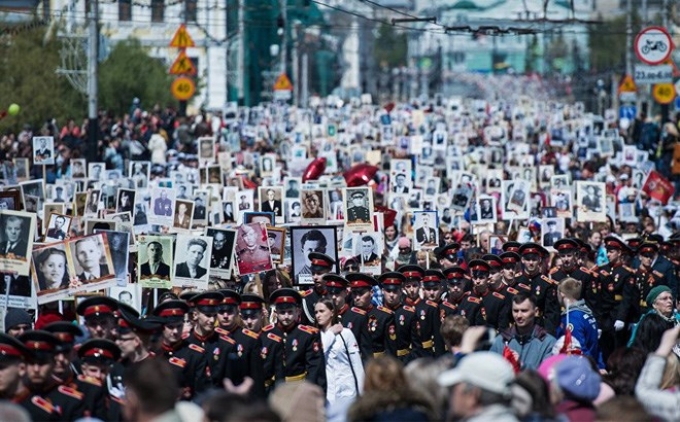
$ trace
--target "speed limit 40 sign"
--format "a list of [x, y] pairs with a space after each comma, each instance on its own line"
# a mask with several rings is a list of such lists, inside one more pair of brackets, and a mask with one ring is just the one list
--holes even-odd
[[171, 93], [176, 99], [180, 101], [184, 101], [190, 99], [194, 94], [196, 89], [194, 81], [190, 78], [186, 77], [179, 77], [172, 82], [171, 89]]
[[669, 104], [673, 101], [676, 95], [675, 88], [672, 83], [663, 83], [654, 85], [652, 91], [653, 98], [660, 104], [664, 105]]

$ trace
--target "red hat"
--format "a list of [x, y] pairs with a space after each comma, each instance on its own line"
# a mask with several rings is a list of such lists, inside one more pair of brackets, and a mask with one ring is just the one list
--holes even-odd
[[462, 280], [466, 280], [467, 276], [467, 272], [463, 268], [459, 267], [452, 267], [447, 269], [443, 272], [449, 283], [457, 282]]
[[503, 262], [499, 256], [492, 254], [486, 254], [482, 256], [482, 259], [488, 263], [491, 269], [492, 268], [500, 268], [503, 266]]
[[445, 278], [444, 274], [440, 270], [426, 270], [422, 282], [423, 285], [440, 285]]
[[350, 289], [367, 288], [371, 288], [378, 285], [377, 281], [371, 276], [367, 274], [359, 273], [353, 273], [346, 276], [346, 277], [350, 284]]
[[401, 273], [397, 272], [386, 272], [378, 277], [378, 280], [382, 288], [399, 288], [403, 285], [407, 278]]
[[515, 264], [520, 261], [521, 257], [516, 252], [508, 251], [508, 252], [501, 253], [500, 258], [504, 264]]
[[484, 272], [488, 273], [490, 271], [490, 267], [489, 263], [481, 259], [475, 259], [471, 261], [470, 262], [468, 266], [470, 271], [473, 272], [478, 272], [476, 273]]
[[422, 267], [416, 265], [410, 264], [412, 265], [405, 265], [398, 268], [397, 271], [401, 273], [408, 279], [407, 281], [414, 279], [420, 281], [424, 277], [425, 271]]
[[554, 243], [554, 248], [560, 253], [568, 253], [575, 252], [579, 250], [579, 245], [576, 241], [572, 239], [565, 238], [559, 240]]
[[349, 283], [346, 279], [342, 277], [335, 274], [325, 274], [322, 278], [325, 282], [327, 288], [346, 288]]
[[518, 252], [521, 256], [532, 255], [538, 255], [542, 257], [548, 255], [547, 250], [540, 245], [533, 242], [523, 243], [519, 248]]
[[273, 292], [270, 296], [270, 303], [277, 305], [300, 305], [302, 302], [302, 297], [298, 291], [294, 289], [290, 288], [280, 288]]

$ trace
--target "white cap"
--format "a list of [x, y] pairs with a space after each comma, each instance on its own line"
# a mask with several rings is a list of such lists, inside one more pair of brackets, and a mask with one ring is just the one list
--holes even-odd
[[510, 394], [510, 386], [515, 379], [515, 375], [511, 364], [499, 354], [485, 351], [481, 351], [467, 355], [461, 360], [456, 368], [444, 372], [438, 378], [438, 383], [446, 388], [463, 382], [477, 387], [490, 392], [505, 395]]

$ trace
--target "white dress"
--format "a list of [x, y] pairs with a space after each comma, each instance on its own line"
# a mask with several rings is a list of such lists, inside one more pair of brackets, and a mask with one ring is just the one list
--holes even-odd
[[[360, 355], [358, 343], [351, 330], [344, 327], [340, 335], [336, 335], [331, 331], [322, 332], [321, 337], [326, 366], [327, 400], [330, 404], [336, 401], [353, 398], [360, 394], [363, 389], [364, 379], [364, 370]], [[359, 389], [357, 393], [357, 385]]]

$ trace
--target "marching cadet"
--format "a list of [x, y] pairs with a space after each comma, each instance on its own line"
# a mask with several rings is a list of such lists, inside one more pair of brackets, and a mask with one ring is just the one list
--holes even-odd
[[347, 288], [349, 283], [345, 278], [332, 274], [327, 274], [324, 277], [328, 293], [331, 297], [338, 312], [338, 319], [343, 326], [350, 329], [357, 340], [362, 358], [364, 363], [373, 356], [372, 340], [368, 330], [368, 316], [366, 311], [355, 306], [349, 306], [347, 299], [348, 292]]
[[646, 298], [652, 288], [662, 285], [670, 287], [669, 280], [664, 273], [654, 269], [654, 264], [658, 257], [658, 244], [646, 242], [639, 246], [637, 253], [638, 253], [639, 265], [635, 272], [624, 287], [623, 294], [623, 299], [619, 313], [619, 317], [627, 317], [627, 319], [617, 319], [616, 325], [620, 326], [619, 321], [625, 322], [628, 319], [634, 321], [638, 321], [641, 315], [645, 314], [649, 310], [646, 302]]
[[480, 299], [471, 295], [469, 285], [470, 282], [465, 270], [459, 267], [453, 267], [443, 271], [447, 281], [447, 292], [445, 298], [439, 306], [440, 312], [440, 319], [442, 323], [446, 316], [453, 315], [460, 315], [465, 317], [468, 321], [470, 325], [484, 325], [485, 322], [481, 312], [482, 303]]
[[[121, 355], [121, 350], [116, 344], [109, 340], [103, 339], [90, 339], [82, 344], [78, 350], [78, 356], [81, 362], [84, 374], [91, 378], [95, 379], [102, 384], [106, 382], [114, 365], [113, 364], [118, 361]], [[123, 421], [124, 391], [111, 388], [108, 395], [108, 421]]]
[[[658, 253], [658, 243], [657, 245], [657, 251], [652, 258], [651, 269], [662, 275], [662, 277], [665, 281], [665, 285], [671, 288], [674, 299], [678, 299], [678, 288], [675, 267], [671, 261]], [[642, 264], [642, 259], [639, 260]]]
[[519, 250], [521, 246], [521, 243], [514, 241], [508, 241], [503, 244], [502, 249], [505, 252], [510, 252], [519, 253]]
[[182, 392], [181, 400], [190, 400], [208, 388], [211, 384], [207, 371], [207, 363], [204, 349], [183, 339], [182, 332], [185, 316], [189, 310], [188, 304], [180, 300], [169, 300], [158, 305], [153, 311], [153, 315], [162, 325], [160, 349], [154, 353], [160, 357], [167, 359], [175, 373]]
[[323, 276], [332, 272], [333, 268], [335, 264], [335, 260], [329, 256], [322, 253], [315, 252], [311, 252], [307, 255], [310, 261], [310, 269], [314, 283], [314, 287], [301, 293], [303, 300], [303, 315], [305, 324], [312, 324], [315, 322], [314, 317], [314, 306], [317, 301], [327, 293]]
[[453, 267], [459, 265], [459, 261], [460, 261], [458, 253], [461, 247], [460, 243], [454, 242], [446, 245], [440, 250], [438, 256], [440, 264], [443, 270], [445, 270]]
[[621, 306], [623, 298], [624, 287], [628, 284], [634, 273], [633, 269], [625, 265], [625, 256], [631, 252], [630, 248], [620, 239], [614, 236], [606, 236], [604, 242], [609, 263], [598, 269], [600, 284], [600, 296], [598, 304], [600, 311], [598, 325], [602, 332], [600, 339], [600, 345], [605, 363], [610, 354], [616, 349], [627, 344], [628, 334], [624, 329], [628, 320], [626, 316], [620, 315]]
[[263, 310], [266, 306], [263, 298], [255, 294], [242, 294], [241, 297], [240, 309], [241, 317], [247, 329], [259, 334], [259, 336], [262, 346], [260, 355], [263, 361], [263, 374], [265, 395], [269, 395], [274, 388], [285, 381], [285, 377], [283, 347], [283, 339], [279, 336], [271, 332], [263, 333], [264, 321]]
[[573, 278], [581, 282], [582, 290], [580, 297], [584, 299], [588, 307], [598, 316], [600, 310], [598, 306], [599, 300], [598, 277], [599, 273], [590, 270], [584, 266], [578, 267], [578, 258], [581, 248], [576, 240], [567, 238], [563, 238], [554, 243], [553, 245], [557, 252], [560, 259], [560, 266], [550, 270], [549, 277], [554, 281], [558, 283], [568, 277]]
[[373, 287], [378, 285], [377, 281], [371, 276], [363, 273], [353, 273], [347, 275], [346, 279], [349, 280], [352, 297], [353, 306], [366, 312], [368, 320], [368, 328], [369, 334], [372, 340], [372, 357], [379, 357], [386, 353], [393, 356], [396, 356], [397, 345], [396, 340], [396, 329], [394, 321], [394, 312], [387, 308], [382, 306], [372, 306], [372, 297]]
[[30, 353], [24, 344], [14, 337], [4, 334], [0, 334], [0, 365], [3, 369], [3, 376], [0, 385], [0, 394], [4, 399], [9, 400], [25, 409], [33, 421], [61, 421], [63, 418], [56, 407], [43, 397], [33, 394], [26, 385], [26, 380], [24, 377], [26, 373], [26, 361]]
[[122, 306], [119, 310], [118, 329], [118, 336], [115, 343], [121, 350], [121, 364], [126, 367], [155, 356], [150, 347], [151, 339], [152, 335], [160, 330], [161, 326], [160, 322], [145, 318], [140, 318], [138, 314]]
[[473, 286], [473, 296], [481, 300], [482, 304], [481, 313], [485, 320], [487, 326], [491, 326], [497, 330], [503, 330], [509, 326], [509, 320], [510, 312], [507, 308], [507, 300], [503, 294], [493, 291], [489, 288], [489, 275], [490, 267], [489, 263], [481, 259], [474, 259], [469, 264]]
[[504, 295], [512, 297], [521, 291], [528, 293], [531, 293], [531, 287], [523, 283], [517, 282], [517, 278], [520, 260], [520, 255], [515, 252], [509, 251], [502, 253], [499, 257], [503, 264], [502, 271], [501, 271], [503, 283], [505, 287], [502, 292]]
[[[435, 356], [435, 338], [441, 339], [439, 333], [435, 331], [435, 326], [441, 323], [439, 319], [439, 309], [437, 303], [420, 299], [419, 291], [426, 272], [419, 265], [406, 265], [398, 268], [398, 272], [402, 273], [406, 278], [404, 285], [404, 290], [406, 294], [405, 305], [414, 307], [416, 311], [416, 331], [419, 347], [412, 351], [414, 358]], [[437, 351], [440, 355], [444, 351]]]
[[202, 293], [196, 294], [192, 296], [188, 303], [191, 308], [191, 319], [193, 323], [193, 328], [185, 340], [190, 344], [197, 345], [203, 349], [206, 362], [208, 366], [209, 374], [212, 383], [215, 387], [222, 388], [224, 378], [228, 378], [229, 374], [223, 371], [230, 369], [220, 364], [220, 359], [223, 353], [228, 353], [232, 352], [235, 345], [235, 341], [227, 336], [221, 335], [216, 332], [217, 315], [223, 302], [224, 297], [219, 291], [209, 291]]
[[83, 317], [85, 326], [89, 333], [89, 338], [102, 338], [114, 341], [115, 339], [116, 320], [114, 314], [118, 308], [118, 302], [111, 298], [104, 296], [95, 296], [86, 299], [79, 303], [76, 309], [77, 314]]
[[511, 311], [512, 313], [512, 298], [518, 291], [513, 288], [510, 289], [516, 293], [507, 294], [508, 287], [503, 282], [502, 267], [503, 269], [503, 262], [499, 256], [492, 254], [484, 254], [481, 259], [485, 261], [489, 264], [489, 268], [488, 287], [491, 293], [499, 293], [505, 297], [505, 307], [508, 312], [508, 325], [512, 320]]
[[106, 396], [107, 391], [100, 380], [77, 373], [72, 363], [76, 358], [76, 353], [74, 349], [76, 337], [82, 337], [83, 333], [79, 326], [69, 322], [63, 321], [56, 321], [45, 326], [44, 330], [54, 335], [59, 341], [55, 356], [55, 365], [51, 375], [60, 384], [82, 392], [87, 416], [98, 418], [103, 420], [107, 419]]
[[275, 305], [278, 318], [277, 323], [264, 328], [262, 333], [267, 333], [267, 337], [271, 333], [283, 339], [283, 347], [285, 382], [293, 382], [305, 380], [318, 385], [326, 390], [325, 362], [318, 329], [304, 325], [298, 323], [300, 315], [300, 307], [302, 303], [302, 298], [298, 291], [291, 288], [279, 288], [270, 295], [270, 303]]
[[53, 405], [58, 411], [63, 420], [73, 421], [88, 416], [91, 410], [86, 408], [86, 401], [83, 393], [74, 388], [60, 384], [52, 375], [55, 364], [55, 356], [58, 352], [60, 341], [50, 332], [30, 330], [25, 332], [19, 336], [18, 340], [22, 342], [29, 352], [27, 357], [26, 372], [24, 379], [25, 384], [32, 394], [39, 396]]
[[[421, 284], [425, 304], [435, 308], [435, 316], [439, 309], [445, 277], [441, 271], [432, 269], [430, 269], [425, 271]], [[445, 353], [445, 344], [441, 335], [440, 334], [442, 319], [440, 318], [434, 318], [433, 323], [433, 336], [435, 356], [440, 356]]]
[[250, 377], [253, 381], [253, 387], [251, 393], [256, 397], [263, 398], [265, 393], [264, 388], [263, 361], [261, 355], [262, 345], [259, 334], [255, 332], [240, 326], [240, 309], [241, 297], [236, 291], [226, 289], [221, 291], [223, 298], [217, 317], [219, 327], [214, 330], [219, 334], [231, 338], [234, 342], [230, 351], [222, 354], [219, 361], [220, 368], [219, 373], [225, 374], [235, 386], [241, 384], [246, 377]]
[[539, 310], [539, 315], [535, 320], [544, 327], [549, 334], [554, 335], [559, 324], [561, 314], [556, 292], [558, 284], [542, 273], [542, 259], [548, 255], [547, 251], [541, 246], [533, 242], [529, 242], [522, 245], [519, 249], [523, 271], [522, 275], [517, 280], [517, 282], [531, 287], [531, 294], [536, 297], [536, 303]]
[[[381, 275], [378, 280], [381, 286], [383, 294], [383, 302], [386, 308], [394, 312], [396, 339], [396, 356], [402, 363], [406, 364], [412, 360], [411, 350], [417, 348], [417, 340], [415, 308], [402, 304], [402, 286], [406, 278], [404, 275], [398, 272], [388, 272]], [[388, 335], [392, 335], [389, 331], [393, 328], [388, 327]]]

